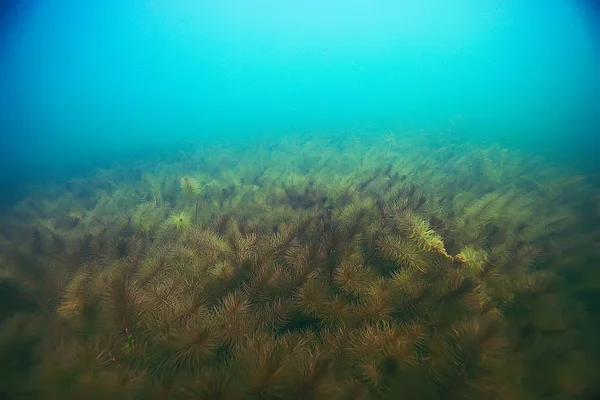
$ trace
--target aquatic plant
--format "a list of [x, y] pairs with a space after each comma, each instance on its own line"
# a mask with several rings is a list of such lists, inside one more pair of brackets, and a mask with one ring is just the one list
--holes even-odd
[[197, 180], [195, 178], [187, 176], [185, 176], [181, 178], [181, 187], [184, 192], [185, 193], [191, 195], [197, 195], [201, 192], [201, 187]]
[[[393, 139], [370, 138], [281, 142], [256, 160], [248, 149], [218, 148], [208, 159], [192, 153], [167, 163], [146, 165], [146, 177], [106, 189], [107, 170], [87, 184], [101, 189], [93, 201], [72, 196], [38, 196], [17, 206], [23, 218], [7, 219], [0, 261], [4, 277], [19, 288], [18, 296], [32, 306], [25, 313], [15, 314], [3, 322], [0, 351], [4, 360], [15, 356], [16, 349], [30, 361], [9, 371], [14, 384], [0, 389], [17, 397], [35, 397], [204, 398], [395, 398], [399, 392], [411, 398], [529, 398], [556, 391], [579, 397], [593, 393], [598, 362], [578, 356], [562, 357], [568, 351], [596, 350], [591, 329], [581, 327], [587, 316], [582, 300], [572, 294], [599, 287], [597, 274], [578, 272], [576, 268], [600, 256], [587, 248], [598, 235], [593, 224], [581, 224], [600, 217], [584, 205], [585, 190], [567, 178], [556, 184], [562, 173], [512, 152], [510, 166], [499, 171], [495, 149], [457, 148], [436, 137], [394, 135]], [[576, 376], [568, 370], [582, 361], [588, 373]], [[82, 210], [77, 224], [67, 223], [70, 210]], [[203, 171], [186, 170], [196, 163], [203, 158]], [[520, 178], [527, 175], [538, 183], [532, 191], [530, 183]], [[202, 186], [191, 176], [200, 176], [211, 184]], [[378, 161], [378, 153], [386, 155], [384, 163]]]
[[191, 217], [186, 212], [182, 211], [171, 215], [167, 221], [169, 225], [181, 231], [189, 229], [191, 226]]

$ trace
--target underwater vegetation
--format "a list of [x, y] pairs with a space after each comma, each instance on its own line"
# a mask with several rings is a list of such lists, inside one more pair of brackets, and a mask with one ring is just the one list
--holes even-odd
[[8, 398], [273, 399], [581, 399], [598, 396], [600, 376], [597, 303], [600, 275], [594, 268], [599, 259], [599, 197], [583, 176], [514, 150], [447, 142], [443, 136], [419, 134], [285, 138], [275, 143], [215, 144], [191, 148], [171, 159], [115, 167], [36, 190], [3, 219], [0, 231], [0, 262], [6, 309], [2, 312], [0, 394]]

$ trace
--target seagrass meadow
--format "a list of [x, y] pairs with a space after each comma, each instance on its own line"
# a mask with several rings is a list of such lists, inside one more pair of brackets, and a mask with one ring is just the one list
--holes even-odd
[[117, 165], [34, 189], [1, 219], [0, 234], [3, 305], [0, 342], [0, 394], [6, 398], [81, 399], [589, 399], [600, 395], [600, 347], [598, 321], [600, 213], [598, 193], [586, 176], [518, 150], [451, 140], [448, 135], [391, 133], [373, 135], [287, 136], [275, 142], [195, 145], [169, 157]]

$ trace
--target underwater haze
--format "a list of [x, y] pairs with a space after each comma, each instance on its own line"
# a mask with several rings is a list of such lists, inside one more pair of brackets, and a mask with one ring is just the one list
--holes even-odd
[[0, 128], [4, 139], [3, 158], [13, 172], [13, 182], [38, 178], [52, 170], [58, 172], [133, 154], [146, 154], [166, 147], [181, 148], [188, 142], [223, 137], [239, 140], [259, 134], [284, 135], [288, 132], [385, 129], [452, 129], [472, 138], [546, 151], [565, 150], [558, 155], [575, 160], [587, 157], [599, 126], [599, 46], [594, 9], [584, 2], [561, 0], [544, 1], [476, 0], [442, 1], [322, 1], [282, 2], [266, 0], [252, 1], [177, 1], [149, 0], [88, 2], [64, 0], [4, 2], [0, 72]]
[[313, 1], [51, 0], [0, 2], [0, 399], [149, 399], [390, 400], [400, 398], [438, 400], [600, 400], [600, 166], [597, 162], [600, 104], [599, 8], [593, 1], [525, 0]]

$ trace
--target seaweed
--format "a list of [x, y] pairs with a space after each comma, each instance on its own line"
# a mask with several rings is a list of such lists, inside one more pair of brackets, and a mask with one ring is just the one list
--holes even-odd
[[[34, 193], [15, 207], [18, 217], [8, 215], [0, 256], [7, 298], [20, 300], [19, 307], [3, 312], [2, 358], [27, 360], [11, 369], [11, 382], [2, 382], [0, 392], [16, 397], [133, 398], [395, 398], [399, 393], [409, 398], [531, 398], [559, 392], [578, 399], [596, 391], [597, 360], [576, 355], [596, 351], [582, 293], [597, 292], [600, 275], [579, 269], [600, 258], [592, 244], [598, 237], [595, 224], [580, 222], [600, 219], [588, 196], [589, 187], [558, 169], [512, 150], [509, 163], [504, 149], [470, 146], [406, 134], [398, 136], [300, 140], [290, 140], [259, 148], [258, 158], [253, 156], [256, 146], [229, 148], [217, 145], [179, 154], [180, 158], [101, 171], [87, 180], [75, 179], [45, 193]], [[588, 372], [576, 376], [568, 370], [580, 362]]]

